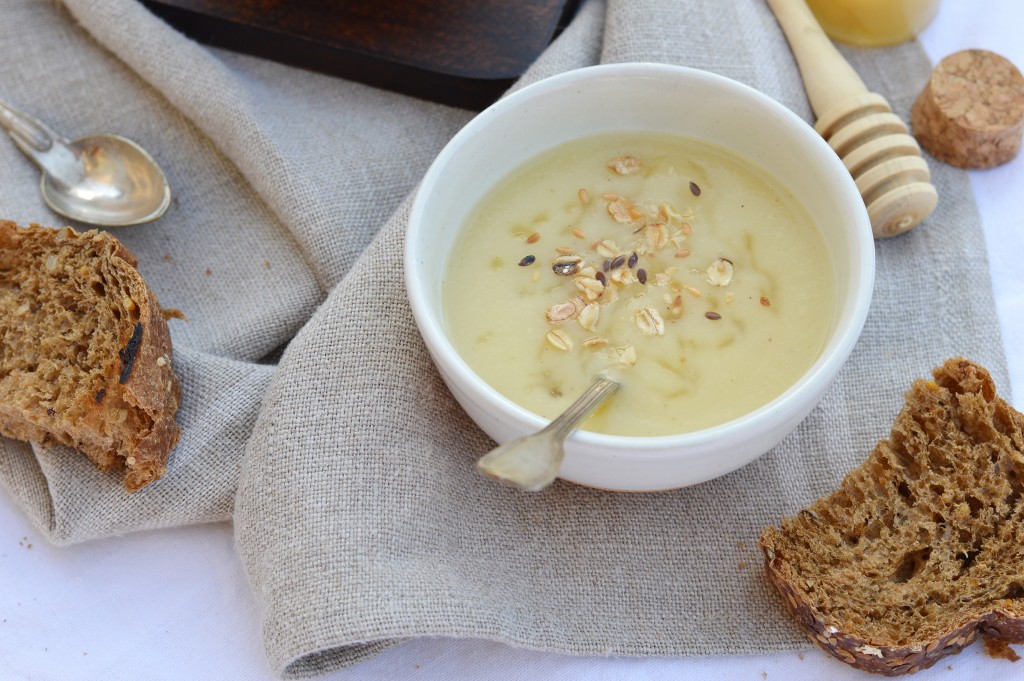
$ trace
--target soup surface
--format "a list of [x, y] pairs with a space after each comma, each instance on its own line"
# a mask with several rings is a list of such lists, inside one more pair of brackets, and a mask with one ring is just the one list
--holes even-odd
[[621, 389], [584, 423], [582, 429], [618, 435], [657, 436], [693, 431], [729, 421], [771, 401], [787, 389], [810, 367], [822, 350], [833, 321], [834, 286], [831, 262], [823, 239], [804, 209], [782, 186], [762, 170], [728, 152], [696, 141], [669, 134], [607, 134], [569, 142], [526, 163], [486, 196], [460, 229], [446, 267], [443, 295], [446, 324], [458, 352], [481, 377], [509, 399], [542, 416], [553, 419], [586, 389], [595, 374], [603, 372], [621, 381]]

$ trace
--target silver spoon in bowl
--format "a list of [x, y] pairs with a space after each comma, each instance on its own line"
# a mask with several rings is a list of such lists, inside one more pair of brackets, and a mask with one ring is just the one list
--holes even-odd
[[485, 475], [500, 482], [527, 491], [538, 491], [550, 485], [556, 477], [564, 457], [563, 443], [567, 436], [604, 401], [618, 390], [619, 383], [603, 375], [597, 375], [587, 389], [560, 415], [539, 432], [512, 440], [496, 448], [481, 458], [476, 465], [478, 470]]
[[52, 210], [68, 218], [86, 223], [107, 226], [125, 226], [149, 222], [163, 215], [170, 203], [170, 189], [164, 174], [152, 157], [133, 141], [116, 135], [96, 135], [70, 141], [31, 116], [19, 112], [0, 100], [0, 127], [5, 128], [16, 145], [44, 171], [39, 186], [43, 199]]

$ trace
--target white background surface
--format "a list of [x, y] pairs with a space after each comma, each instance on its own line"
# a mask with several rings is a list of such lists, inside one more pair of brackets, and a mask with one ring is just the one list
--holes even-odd
[[[47, 544], [8, 496], [0, 490], [0, 679], [74, 680], [151, 679], [273, 680], [262, 650], [257, 607], [232, 544], [231, 526], [220, 524], [137, 534], [59, 550]], [[426, 681], [534, 679], [540, 681], [581, 679], [674, 680], [701, 679], [862, 679], [868, 677], [817, 651], [743, 657], [617, 659], [574, 657], [521, 650], [486, 641], [420, 639], [397, 646], [361, 665], [320, 678], [329, 681], [408, 678]], [[970, 174], [984, 225], [998, 311], [1017, 409], [1024, 407], [1024, 268], [1020, 263], [1024, 241], [1024, 155], [1004, 167]], [[1024, 68], [1024, 3], [1019, 0], [945, 0], [937, 18], [920, 39], [934, 62], [954, 51], [972, 47], [990, 49]], [[989, 681], [1024, 678], [1024, 660], [1014, 663], [988, 658], [978, 645], [912, 677], [917, 680], [985, 677]]]

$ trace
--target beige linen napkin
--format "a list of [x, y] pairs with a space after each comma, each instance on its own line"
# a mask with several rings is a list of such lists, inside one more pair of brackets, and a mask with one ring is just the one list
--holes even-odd
[[[190, 43], [129, 1], [66, 0], [67, 10], [25, 0], [0, 24], [0, 93], [71, 134], [113, 128], [141, 141], [165, 163], [179, 199], [168, 216], [150, 227], [119, 230], [164, 304], [184, 309], [191, 321], [173, 326], [176, 366], [186, 386], [181, 418], [184, 434], [165, 480], [131, 498], [66, 450], [37, 451], [7, 442], [0, 457], [0, 479], [55, 542], [73, 542], [130, 530], [226, 518], [233, 513], [237, 543], [262, 611], [266, 649], [272, 667], [284, 676], [312, 675], [359, 660], [407, 637], [437, 635], [489, 638], [531, 648], [586, 654], [677, 655], [760, 652], [806, 646], [760, 573], [756, 539], [760, 530], [830, 489], [887, 431], [910, 381], [955, 353], [986, 364], [1003, 387], [1007, 383], [982, 238], [966, 173], [932, 162], [941, 201], [926, 225], [878, 246], [876, 297], [861, 341], [827, 397], [796, 432], [766, 456], [729, 476], [688, 489], [645, 495], [613, 494], [560, 483], [537, 495], [520, 495], [476, 476], [471, 464], [493, 444], [463, 415], [433, 368], [409, 313], [401, 271], [401, 251], [410, 194], [435, 154], [472, 114]], [[660, 61], [708, 69], [750, 84], [811, 117], [788, 48], [770, 13], [761, 1], [591, 0], [523, 81], [600, 61]], [[847, 53], [871, 88], [883, 93], [904, 116], [930, 69], [918, 44]], [[10, 145], [0, 145], [0, 212], [22, 221], [52, 221], [35, 196], [35, 173]], [[287, 343], [276, 369], [267, 362]]]

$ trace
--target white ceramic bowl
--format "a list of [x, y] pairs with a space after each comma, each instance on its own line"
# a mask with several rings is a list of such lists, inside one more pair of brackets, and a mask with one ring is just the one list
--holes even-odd
[[477, 116], [444, 147], [423, 180], [411, 210], [405, 253], [407, 290], [418, 327], [441, 374], [454, 396], [477, 424], [499, 443], [541, 429], [548, 421], [503, 397], [470, 369], [446, 335], [441, 287], [449, 251], [465, 218], [481, 197], [513, 169], [540, 153], [569, 140], [612, 131], [654, 131], [674, 133], [702, 140], [729, 150], [771, 173], [805, 206], [825, 237], [836, 277], [836, 313], [827, 345], [809, 370], [783, 394], [757, 410], [719, 426], [674, 436], [628, 437], [577, 431], [568, 440], [560, 477], [581, 484], [615, 490], [632, 491], [669, 489], [706, 481], [739, 468], [772, 448], [798, 425], [820, 400], [859, 338], [869, 307], [874, 277], [874, 242], [863, 201], [842, 162], [808, 124], [777, 102], [745, 85], [707, 72], [660, 64], [620, 64], [584, 68], [546, 79], [507, 96]]

